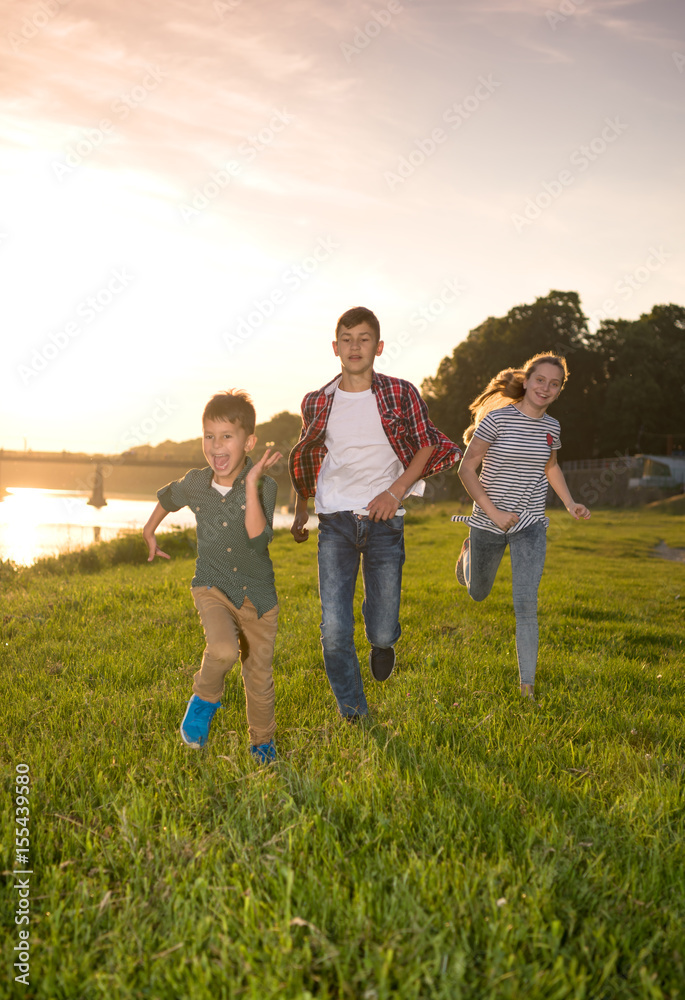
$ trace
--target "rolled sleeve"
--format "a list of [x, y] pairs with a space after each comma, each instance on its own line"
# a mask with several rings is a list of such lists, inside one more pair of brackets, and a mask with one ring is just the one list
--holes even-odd
[[409, 392], [407, 396], [405, 406], [407, 419], [411, 428], [412, 434], [417, 451], [425, 447], [433, 447], [440, 443], [440, 434], [430, 420], [427, 406], [413, 385], [409, 384]]
[[157, 497], [160, 504], [167, 512], [175, 512], [188, 505], [188, 497], [185, 478], [178, 481], [172, 482], [161, 488], [157, 493]]
[[248, 536], [247, 543], [248, 547], [259, 554], [265, 553], [273, 537], [273, 530], [267, 527], [262, 533], [254, 538]]

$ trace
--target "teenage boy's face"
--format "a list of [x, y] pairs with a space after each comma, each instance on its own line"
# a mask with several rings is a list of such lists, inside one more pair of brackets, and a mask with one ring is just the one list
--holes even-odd
[[256, 436], [248, 434], [238, 422], [226, 420], [205, 420], [203, 426], [203, 450], [208, 463], [214, 471], [214, 481], [223, 486], [231, 486], [243, 468], [246, 456], [256, 443]]
[[368, 323], [363, 322], [349, 329], [342, 326], [333, 345], [334, 352], [341, 362], [342, 369], [351, 375], [362, 375], [372, 369], [375, 357], [380, 356], [383, 350], [383, 340], [377, 340], [376, 335]]

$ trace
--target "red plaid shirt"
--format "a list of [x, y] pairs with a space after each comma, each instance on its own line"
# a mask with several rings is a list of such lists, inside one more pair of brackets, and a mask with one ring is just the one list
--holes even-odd
[[[383, 428], [394, 451], [406, 469], [418, 450], [424, 447], [435, 447], [422, 474], [427, 477], [454, 466], [462, 457], [460, 448], [438, 430], [429, 419], [427, 407], [415, 386], [408, 381], [373, 372], [371, 389], [375, 394]], [[289, 468], [292, 481], [297, 493], [304, 498], [314, 497], [320, 468], [327, 451], [325, 443], [326, 428], [331, 411], [335, 392], [341, 376], [339, 375], [321, 389], [306, 395], [302, 403], [303, 426], [300, 439], [291, 452], [289, 458]]]

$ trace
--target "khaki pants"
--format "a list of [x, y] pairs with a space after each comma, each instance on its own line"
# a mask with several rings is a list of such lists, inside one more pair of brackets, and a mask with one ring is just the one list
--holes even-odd
[[275, 693], [272, 669], [274, 647], [279, 609], [277, 605], [259, 618], [252, 602], [246, 597], [241, 608], [237, 608], [222, 591], [215, 587], [192, 587], [191, 592], [205, 632], [206, 645], [200, 670], [194, 674], [193, 693], [205, 701], [218, 702], [222, 696], [225, 677], [240, 657], [245, 693], [250, 742], [254, 745], [268, 742], [275, 733]]

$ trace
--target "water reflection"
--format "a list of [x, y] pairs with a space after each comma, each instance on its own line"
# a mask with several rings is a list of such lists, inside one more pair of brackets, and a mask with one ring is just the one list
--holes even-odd
[[[107, 506], [97, 509], [87, 503], [91, 494], [64, 491], [9, 487], [5, 498], [0, 504], [0, 559], [8, 559], [19, 565], [30, 565], [40, 558], [83, 548], [95, 542], [111, 540], [127, 530], [142, 530], [157, 500], [153, 497], [148, 500], [108, 498]], [[161, 531], [195, 526], [194, 515], [185, 508], [166, 517]], [[275, 514], [274, 527], [289, 527], [293, 516], [280, 510]]]

